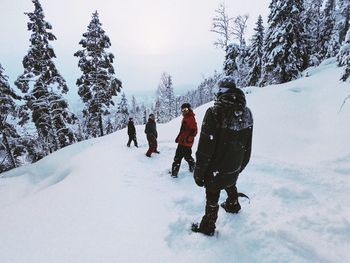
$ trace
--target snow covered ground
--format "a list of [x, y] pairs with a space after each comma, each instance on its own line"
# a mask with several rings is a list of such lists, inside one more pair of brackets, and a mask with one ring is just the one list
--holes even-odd
[[[350, 262], [350, 100], [339, 114], [339, 109], [345, 97], [350, 93], [349, 84], [338, 82], [341, 72], [332, 59], [316, 68], [309, 71], [310, 76], [286, 84], [262, 88], [248, 88], [247, 100], [255, 119], [252, 159], [246, 170], [239, 176], [238, 189], [250, 196], [251, 202], [241, 199], [242, 211], [236, 215], [227, 214], [220, 208], [217, 226], [219, 236], [209, 237], [189, 232], [191, 222], [200, 220], [204, 209], [204, 189], [196, 186], [188, 170], [187, 163], [183, 162], [178, 179], [172, 179], [168, 173], [176, 147], [174, 141], [180, 126], [180, 117], [165, 125], [158, 125], [160, 155], [145, 157], [147, 145], [142, 126], [137, 127], [140, 148], [126, 148], [127, 136], [125, 130], [100, 138], [79, 143], [65, 148], [32, 165], [18, 168], [2, 175], [0, 182], [0, 263], [54, 263], [165, 262]], [[210, 103], [195, 110], [199, 126]], [[221, 201], [227, 198], [223, 192]]]

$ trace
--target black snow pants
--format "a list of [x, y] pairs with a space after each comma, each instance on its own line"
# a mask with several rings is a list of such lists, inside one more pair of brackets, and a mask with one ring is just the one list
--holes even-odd
[[138, 147], [136, 136], [137, 135], [129, 135], [129, 139], [127, 145], [129, 148], [131, 143], [133, 141], [135, 146]]
[[191, 154], [192, 154], [192, 150], [191, 147], [188, 147], [178, 144], [175, 155], [173, 164], [172, 165], [172, 176], [176, 177], [179, 171], [182, 159], [184, 158], [188, 163], [190, 172], [193, 172], [195, 166], [195, 162]]

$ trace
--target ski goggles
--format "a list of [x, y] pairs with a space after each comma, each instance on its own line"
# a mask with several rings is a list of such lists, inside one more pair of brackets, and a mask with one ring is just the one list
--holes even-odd
[[222, 93], [222, 94], [227, 92], [231, 89], [225, 87], [221, 87], [218, 89], [218, 93]]

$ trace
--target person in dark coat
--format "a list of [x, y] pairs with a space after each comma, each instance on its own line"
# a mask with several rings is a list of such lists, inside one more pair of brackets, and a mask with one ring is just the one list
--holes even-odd
[[206, 202], [205, 213], [199, 225], [194, 223], [191, 230], [213, 236], [215, 232], [216, 222], [219, 208], [218, 203], [221, 190], [225, 189], [228, 196], [225, 202], [220, 205], [229, 213], [238, 213], [241, 207], [238, 201], [238, 195], [236, 184], [239, 175], [244, 169], [250, 160], [251, 152], [253, 128], [253, 119], [251, 111], [246, 105], [245, 95], [242, 90], [236, 88], [235, 82], [232, 77], [227, 76], [218, 81], [217, 85], [219, 89], [217, 94], [217, 98], [215, 104], [207, 110], [203, 122], [198, 147], [196, 154], [196, 165], [194, 173], [194, 178], [197, 185], [206, 187]]
[[133, 118], [129, 118], [128, 126], [128, 130], [127, 130], [129, 138], [127, 145], [129, 148], [132, 140], [133, 141], [136, 148], [137, 147], [138, 147], [136, 135], [136, 130], [134, 125]]
[[192, 156], [192, 146], [194, 142], [194, 139], [197, 133], [197, 124], [195, 119], [195, 115], [189, 103], [184, 103], [181, 107], [183, 118], [179, 134], [174, 141], [178, 144], [175, 155], [171, 173], [172, 177], [177, 177], [182, 159], [183, 157], [188, 163], [190, 172], [193, 172], [195, 166], [195, 162]]
[[149, 148], [146, 154], [147, 157], [151, 157], [151, 154], [154, 153], [160, 153], [157, 149], [157, 136], [158, 136], [156, 127], [156, 123], [154, 114], [150, 114], [149, 117], [148, 121], [146, 124], [145, 131], [147, 138], [149, 146]]

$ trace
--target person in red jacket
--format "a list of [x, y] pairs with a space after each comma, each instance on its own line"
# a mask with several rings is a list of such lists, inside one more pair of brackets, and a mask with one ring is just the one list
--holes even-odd
[[183, 118], [181, 127], [180, 132], [176, 138], [174, 142], [178, 143], [178, 147], [177, 147], [171, 172], [172, 177], [177, 177], [182, 159], [183, 157], [188, 163], [190, 172], [193, 172], [195, 166], [195, 162], [192, 156], [191, 157], [192, 151], [192, 146], [194, 142], [194, 139], [197, 133], [197, 124], [195, 119], [195, 115], [189, 103], [184, 103], [181, 107]]

